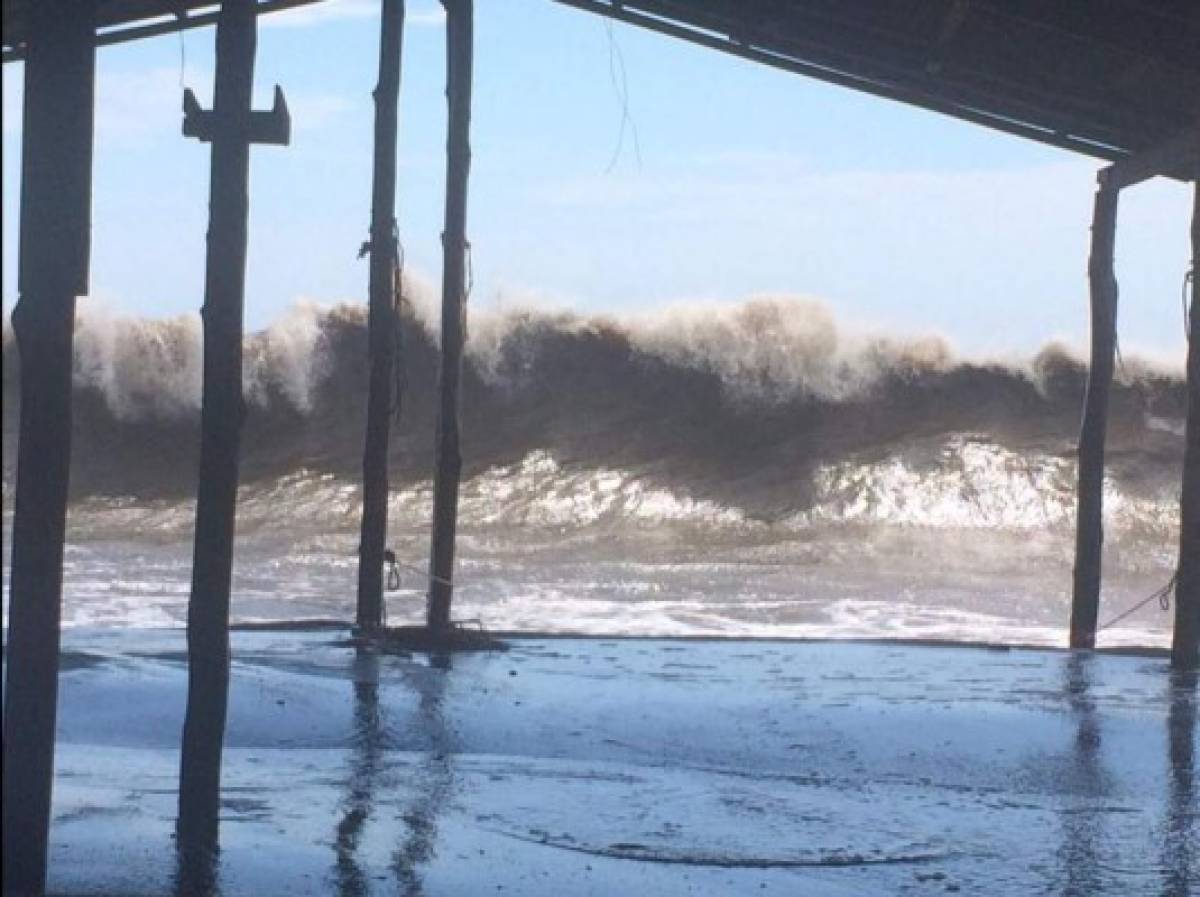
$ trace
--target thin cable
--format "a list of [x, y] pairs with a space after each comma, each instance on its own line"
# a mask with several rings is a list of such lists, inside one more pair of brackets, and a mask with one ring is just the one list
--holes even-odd
[[185, 88], [186, 55], [185, 32], [181, 28], [177, 33], [179, 38], [180, 65], [179, 72], [179, 86], [181, 90]]
[[611, 19], [606, 19], [605, 23], [609, 52], [609, 65], [610, 81], [621, 108], [621, 116], [617, 140], [605, 174], [611, 173], [620, 157], [627, 128], [631, 135], [636, 160], [640, 169], [642, 162], [640, 147], [640, 141], [636, 125], [629, 113], [629, 99], [627, 75], [622, 52], [616, 40]]

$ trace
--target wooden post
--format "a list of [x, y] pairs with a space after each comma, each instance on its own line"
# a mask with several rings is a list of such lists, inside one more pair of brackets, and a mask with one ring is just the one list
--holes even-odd
[[13, 535], [3, 749], [3, 893], [36, 894], [44, 890], [53, 775], [59, 659], [63, 560], [70, 452], [73, 331], [76, 297], [88, 292], [94, 92], [94, 2], [68, 4], [39, 3], [28, 6], [29, 36], [25, 61], [18, 300], [12, 317], [20, 358], [20, 423]]
[[1102, 512], [1105, 446], [1109, 396], [1114, 364], [1118, 291], [1114, 268], [1114, 251], [1119, 187], [1101, 174], [1095, 200], [1089, 266], [1091, 314], [1091, 354], [1078, 455], [1077, 532], [1070, 634], [1070, 647], [1078, 649], [1094, 649], [1099, 604], [1103, 532]]
[[401, 397], [393, 394], [393, 367], [401, 361], [395, 357], [396, 339], [395, 279], [398, 267], [395, 210], [397, 122], [405, 0], [382, 0], [378, 87], [374, 91], [375, 109], [373, 191], [370, 238], [368, 338], [370, 366], [367, 419], [363, 463], [363, 507], [361, 527], [356, 623], [364, 631], [383, 625], [383, 569], [387, 522], [389, 429], [394, 404]]
[[242, 389], [243, 312], [247, 240], [249, 149], [251, 142], [287, 143], [290, 130], [287, 109], [278, 87], [272, 112], [250, 112], [256, 42], [256, 0], [223, 0], [217, 28], [216, 67], [213, 111], [202, 111], [189, 91], [184, 98], [184, 134], [211, 141], [210, 219], [207, 239], [205, 292], [203, 310], [203, 385], [200, 464], [193, 565], [187, 629], [189, 682], [181, 761], [178, 831], [179, 846], [184, 853], [199, 854], [214, 851], [217, 839], [221, 757], [226, 714], [230, 656], [228, 629], [233, 542], [239, 467], [240, 432], [245, 411]]
[[466, 297], [466, 216], [468, 175], [470, 162], [469, 131], [472, 75], [473, 0], [442, 0], [447, 12], [448, 127], [445, 223], [443, 235], [444, 263], [442, 291], [440, 398], [437, 438], [437, 464], [435, 474], [433, 520], [427, 624], [431, 630], [446, 631], [450, 623], [458, 496], [461, 462], [459, 422], [459, 398], [464, 338], [464, 317]]
[[1194, 206], [1191, 232], [1193, 256], [1192, 296], [1188, 321], [1189, 331], [1187, 365], [1188, 410], [1181, 507], [1180, 550], [1175, 593], [1175, 617], [1171, 663], [1174, 668], [1192, 670], [1200, 666], [1200, 305], [1196, 283], [1200, 276], [1200, 182], [1194, 188]]

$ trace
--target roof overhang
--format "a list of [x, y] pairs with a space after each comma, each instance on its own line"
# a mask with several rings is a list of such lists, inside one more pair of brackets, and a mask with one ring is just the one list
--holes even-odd
[[[215, 24], [221, 4], [215, 0], [95, 0], [97, 8], [97, 46], [105, 46]], [[61, 2], [61, 0], [3, 0], [3, 62], [23, 60], [27, 31], [27, 17], [30, 4], [40, 2]], [[256, 0], [261, 14], [308, 5], [323, 0]]]
[[1050, 0], [660, 0], [556, 0], [563, 3], [786, 70], [946, 114], [1048, 144], [1115, 161], [1171, 141], [1200, 122], [1200, 3], [1195, 0], [1089, 0], [1085, 3]]
[[[561, 3], [765, 64], [937, 112], [1058, 147], [1117, 162], [1177, 140], [1200, 124], [1200, 3], [1195, 0], [1089, 0], [1085, 3], [1050, 0], [633, 0], [555, 0]], [[212, 0], [97, 0], [97, 44], [106, 45], [214, 23], [220, 6]], [[22, 57], [29, 4], [48, 0], [3, 0], [3, 58], [7, 61]], [[311, 4], [322, 0], [256, 0], [262, 13]]]

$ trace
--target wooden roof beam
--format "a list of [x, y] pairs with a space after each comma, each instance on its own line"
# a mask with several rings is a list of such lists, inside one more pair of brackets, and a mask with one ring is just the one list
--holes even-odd
[[1164, 176], [1184, 181], [1200, 181], [1200, 120], [1195, 125], [1174, 137], [1150, 149], [1134, 154], [1107, 167], [1100, 172], [1099, 177], [1102, 183], [1119, 189], [1135, 185], [1156, 176]]
[[[102, 47], [212, 25], [218, 21], [219, 8], [211, 11], [178, 15], [173, 18], [164, 17], [173, 13], [169, 10], [155, 20], [138, 24], [126, 23], [118, 28], [119, 23], [109, 30], [99, 31], [96, 36], [95, 46]], [[323, 0], [257, 0], [256, 14], [261, 15], [313, 4]], [[15, 46], [5, 47], [0, 55], [0, 61], [7, 63], [25, 59], [25, 44], [21, 43]]]

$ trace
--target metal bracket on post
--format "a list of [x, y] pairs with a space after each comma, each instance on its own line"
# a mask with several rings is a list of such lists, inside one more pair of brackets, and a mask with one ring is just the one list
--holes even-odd
[[[251, 143], [287, 146], [290, 142], [291, 120], [285, 96], [280, 86], [275, 85], [272, 109], [264, 111], [249, 111], [246, 123], [246, 139]], [[192, 90], [188, 87], [183, 94], [183, 109], [184, 115], [182, 130], [183, 136], [195, 138], [203, 142], [212, 142], [216, 114], [214, 110], [206, 110], [201, 107]]]

